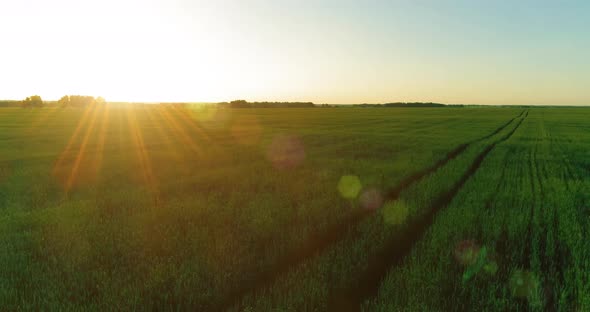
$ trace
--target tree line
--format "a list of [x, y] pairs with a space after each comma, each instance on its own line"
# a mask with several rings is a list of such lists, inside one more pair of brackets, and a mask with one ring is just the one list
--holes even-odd
[[463, 107], [463, 105], [451, 105], [429, 102], [396, 102], [380, 104], [365, 104], [339, 105], [321, 104], [317, 105], [312, 102], [250, 102], [243, 100], [234, 100], [236, 101], [217, 103], [218, 106], [228, 108], [291, 108], [296, 107], [300, 108], [323, 107]]
[[352, 106], [359, 107], [445, 107], [449, 105], [439, 103], [425, 102], [392, 102], [394, 103], [376, 104], [356, 104]]
[[[312, 102], [249, 102], [245, 100], [236, 100], [229, 102], [224, 102], [216, 103], [217, 106], [223, 108], [302, 108], [325, 107], [329, 108], [346, 107], [462, 107], [465, 105], [451, 105], [429, 102], [396, 102], [380, 104], [356, 104], [348, 105], [326, 104], [315, 104]], [[11, 107], [20, 106], [24, 108], [29, 108], [42, 107], [48, 103], [54, 104], [57, 107], [65, 108], [66, 107], [86, 107], [91, 105], [102, 104], [106, 103], [105, 99], [101, 97], [86, 96], [80, 95], [66, 95], [62, 97], [56, 102], [44, 102], [40, 95], [33, 95], [21, 101], [0, 101], [0, 107]], [[190, 103], [160, 103], [163, 104], [187, 105]]]
[[218, 106], [228, 108], [304, 108], [315, 107], [315, 104], [311, 102], [250, 102], [243, 100], [234, 100], [236, 101], [218, 103]]
[[0, 107], [14, 107], [19, 106], [25, 108], [35, 108], [42, 107], [50, 103], [62, 108], [69, 107], [86, 107], [91, 105], [102, 104], [106, 103], [105, 99], [99, 96], [99, 97], [76, 95], [66, 95], [62, 97], [56, 102], [46, 102], [38, 95], [35, 95], [28, 97], [21, 101], [0, 101]]
[[106, 103], [105, 99], [99, 96], [95, 98], [91, 96], [71, 95], [67, 95], [60, 98], [57, 102], [58, 107], [85, 107], [90, 105], [99, 104], [104, 104]]
[[40, 95], [34, 95], [29, 97], [28, 97], [22, 101], [21, 102], [22, 107], [39, 107], [43, 106], [43, 101]]

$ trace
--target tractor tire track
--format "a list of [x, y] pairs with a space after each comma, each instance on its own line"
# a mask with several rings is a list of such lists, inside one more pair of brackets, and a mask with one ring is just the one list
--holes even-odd
[[553, 223], [553, 218], [557, 216], [554, 213], [554, 208], [546, 205], [546, 199], [545, 195], [548, 191], [547, 187], [544, 182], [548, 176], [545, 161], [539, 161], [539, 152], [544, 153], [540, 156], [548, 155], [545, 144], [545, 132], [542, 118], [540, 124], [536, 133], [541, 134], [537, 138], [537, 144], [536, 151], [534, 155], [534, 165], [539, 193], [539, 201], [537, 207], [538, 209], [536, 213], [539, 215], [540, 221], [535, 230], [542, 232], [538, 236], [538, 251], [539, 271], [542, 276], [541, 280], [544, 309], [546, 311], [556, 311], [555, 300], [556, 287], [552, 281], [555, 273], [552, 266], [554, 256], [553, 251], [549, 249], [550, 241], [555, 239], [557, 233]]
[[396, 200], [403, 190], [423, 179], [424, 177], [433, 173], [461, 154], [470, 146], [478, 142], [480, 142], [490, 138], [499, 133], [512, 123], [518, 118], [522, 117], [526, 110], [523, 110], [520, 114], [514, 117], [504, 124], [499, 127], [489, 134], [477, 139], [460, 145], [446, 154], [446, 156], [438, 161], [432, 166], [411, 175], [403, 180], [394, 188], [389, 191], [386, 196], [386, 200]]
[[523, 253], [520, 262], [520, 267], [527, 268], [525, 269], [530, 270], [531, 265], [530, 256], [532, 248], [533, 233], [533, 229], [535, 221], [535, 208], [538, 202], [536, 192], [534, 172], [533, 166], [534, 158], [533, 154], [536, 153], [536, 144], [534, 150], [530, 150], [528, 157], [528, 174], [530, 187], [530, 191], [532, 196], [532, 200], [530, 204], [530, 210], [528, 211], [529, 219], [528, 225], [525, 233]]
[[329, 311], [360, 311], [362, 305], [365, 300], [376, 295], [383, 279], [391, 267], [399, 265], [404, 258], [408, 255], [414, 245], [423, 237], [427, 230], [433, 222], [436, 215], [439, 211], [449, 205], [453, 199], [470, 177], [475, 174], [488, 154], [499, 144], [509, 139], [521, 125], [528, 115], [528, 111], [518, 122], [514, 128], [504, 136], [487, 146], [474, 160], [459, 180], [453, 186], [448, 192], [441, 194], [425, 215], [418, 220], [411, 226], [402, 232], [381, 252], [375, 255], [369, 262], [367, 271], [362, 273], [359, 280], [351, 284], [355, 287], [334, 295], [329, 300]]
[[[564, 245], [559, 240], [559, 217], [557, 208], [553, 205], [549, 205], [543, 209], [552, 209], [546, 213], [550, 219], [545, 219], [545, 226], [549, 229], [544, 237], [542, 253], [541, 270], [549, 279], [545, 278], [543, 290], [546, 299], [544, 309], [546, 311], [559, 311], [559, 290], [563, 285], [565, 281], [564, 271], [568, 264], [568, 251]], [[563, 168], [565, 169], [566, 175], [562, 177], [564, 184], [569, 192], [570, 184], [576, 179], [571, 175], [570, 168], [571, 165], [563, 153], [560, 145], [561, 141], [553, 141], [550, 134], [545, 129], [544, 124], [541, 125], [544, 139], [550, 147], [552, 141], [558, 146], [561, 155]], [[543, 178], [551, 176], [547, 167], [547, 163], [544, 163], [543, 170]], [[545, 186], [542, 190], [541, 195], [543, 200], [545, 192], [551, 191]], [[547, 250], [550, 242], [553, 242], [552, 249]]]
[[[493, 202], [496, 200], [496, 196], [500, 191], [501, 187], [503, 186], [503, 182], [506, 176], [506, 171], [507, 166], [503, 165], [505, 166], [502, 166], [502, 170], [500, 178], [494, 189], [494, 191], [491, 197], [487, 199], [485, 204], [484, 207], [485, 210], [490, 210], [492, 207]], [[506, 164], [508, 160], [508, 152], [504, 157], [501, 163]]]
[[[259, 272], [255, 281], [238, 287], [227, 296], [225, 302], [219, 305], [213, 305], [207, 310], [214, 311], [224, 311], [238, 303], [242, 297], [250, 293], [256, 292], [273, 282], [279, 276], [285, 273], [292, 268], [302, 263], [309, 258], [320, 254], [330, 246], [334, 245], [349, 235], [361, 221], [375, 213], [369, 210], [358, 210], [346, 217], [343, 221], [336, 224], [321, 233], [314, 236], [312, 241], [297, 249], [284, 255], [274, 266], [263, 272]], [[388, 201], [396, 200], [402, 191], [423, 179], [425, 177], [435, 172], [446, 164], [460, 155], [471, 145], [489, 138], [497, 134], [506, 128], [517, 119], [523, 116], [526, 110], [522, 112], [497, 128], [491, 133], [484, 136], [460, 145], [449, 152], [441, 159], [431, 166], [413, 174], [404, 179], [400, 182], [383, 197]]]

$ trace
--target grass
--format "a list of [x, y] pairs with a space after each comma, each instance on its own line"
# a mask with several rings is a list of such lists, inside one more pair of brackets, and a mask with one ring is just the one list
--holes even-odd
[[[217, 109], [194, 106], [118, 106], [83, 109], [0, 109], [0, 282], [0, 302], [6, 310], [135, 310], [158, 309], [195, 310], [358, 310], [438, 309], [442, 307], [509, 308], [586, 307], [586, 249], [580, 240], [587, 232], [582, 216], [586, 208], [589, 171], [587, 113], [586, 109], [446, 108], [231, 109]], [[497, 257], [503, 245], [496, 275], [485, 280], [481, 272], [462, 284], [463, 268], [453, 261], [454, 246], [459, 238], [475, 242]], [[510, 293], [509, 280], [514, 276], [533, 281], [549, 291], [518, 297]]]
[[477, 162], [482, 152], [494, 142], [511, 133], [519, 125], [516, 121], [491, 137], [487, 134], [473, 144], [443, 167], [402, 191], [394, 201], [385, 204], [380, 211], [362, 222], [357, 230], [349, 232], [346, 238], [318, 257], [310, 260], [273, 285], [261, 295], [257, 294], [247, 298], [238, 307], [248, 307], [255, 311], [262, 310], [286, 309], [295, 311], [312, 309], [323, 310], [342, 310], [354, 305], [371, 293], [384, 269], [395, 262], [398, 255], [406, 250], [428, 224], [428, 220], [454, 188], [459, 185], [469, 172], [466, 168]]
[[[364, 310], [373, 311], [474, 309], [491, 310], [588, 310], [587, 283], [582, 281], [588, 273], [581, 259], [588, 256], [581, 230], [587, 224], [580, 214], [588, 204], [588, 172], [576, 171], [562, 157], [569, 148], [577, 149], [589, 142], [586, 135], [576, 131], [573, 136], [583, 139], [574, 145], [562, 131], [570, 127], [584, 127], [583, 111], [565, 110], [554, 115], [552, 111], [535, 109], [524, 123], [520, 131], [493, 151], [482, 167], [459, 193], [450, 206], [439, 215], [426, 234], [400, 266], [391, 269], [381, 286], [377, 297], [365, 303]], [[468, 250], [460, 246], [471, 246], [475, 253], [467, 263], [456, 256]], [[484, 248], [487, 254], [478, 261], [477, 256]], [[588, 161], [580, 158], [574, 162], [581, 165]], [[578, 172], [571, 177], [563, 172]]]

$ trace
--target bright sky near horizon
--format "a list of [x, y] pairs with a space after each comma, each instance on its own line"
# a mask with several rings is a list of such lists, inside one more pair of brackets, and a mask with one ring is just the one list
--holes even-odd
[[428, 1], [260, 0], [1, 0], [0, 8], [0, 99], [19, 99], [37, 93], [45, 99], [56, 99], [66, 94], [100, 95], [111, 101], [221, 101], [239, 99], [254, 101], [312, 101], [316, 103], [379, 103], [397, 101], [425, 101], [451, 103], [506, 104], [590, 104], [590, 1], [508, 1], [434, 0]]

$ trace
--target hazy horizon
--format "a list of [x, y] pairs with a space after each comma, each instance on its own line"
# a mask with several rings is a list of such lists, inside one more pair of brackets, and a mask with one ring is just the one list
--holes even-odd
[[474, 3], [470, 1], [428, 1], [420, 4], [408, 1], [250, 1], [246, 4], [242, 1], [135, 0], [121, 1], [26, 0], [0, 3], [0, 41], [6, 48], [0, 61], [0, 98], [19, 100], [36, 93], [48, 100], [56, 100], [66, 94], [100, 95], [113, 102], [217, 102], [244, 99], [251, 101], [304, 101], [335, 104], [406, 102], [433, 102], [455, 104], [528, 105], [589, 105], [590, 95], [586, 90], [590, 80], [590, 62], [586, 59], [590, 52], [590, 3], [579, 1], [556, 3], [545, 1]]
[[[337, 105], [347, 106], [367, 104], [370, 105], [380, 105], [392, 103], [429, 103], [449, 105], [484, 106], [543, 106], [547, 107], [560, 106], [574, 106], [581, 107], [590, 106], [590, 102], [585, 104], [534, 104], [536, 103], [529, 104], [511, 103], [501, 104], [489, 103], [485, 104], [477, 103], [449, 103], [418, 101], [397, 101], [371, 102], [337, 103], [330, 103], [324, 102], [320, 103], [306, 100], [296, 100], [288, 101], [274, 100], [272, 101], [263, 99], [254, 101], [246, 100], [248, 102], [263, 102], [292, 103], [298, 102], [300, 103], [311, 102], [316, 105], [321, 105], [325, 104], [330, 105]], [[122, 101], [105, 99], [107, 103], [116, 104], [172, 104], [176, 103], [185, 104], [207, 105], [223, 103], [227, 103], [236, 100], [244, 100], [241, 98], [231, 100], [214, 102], [194, 101], [165, 101], [167, 100], [159, 101]], [[0, 102], [15, 102], [22, 101], [22, 99], [0, 99]], [[56, 102], [60, 99], [45, 99], [42, 95], [34, 94], [41, 96], [44, 102]]]

